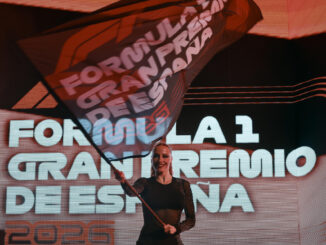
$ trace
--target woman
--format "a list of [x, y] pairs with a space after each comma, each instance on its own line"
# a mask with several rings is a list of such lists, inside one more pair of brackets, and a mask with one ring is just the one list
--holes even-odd
[[[153, 148], [152, 163], [152, 178], [141, 178], [136, 181], [133, 186], [143, 198], [162, 220], [166, 225], [162, 226], [153, 216], [143, 204], [143, 210], [144, 224], [137, 242], [137, 245], [147, 245], [151, 244], [160, 245], [178, 245], [183, 244], [179, 234], [184, 231], [191, 229], [195, 224], [195, 215], [191, 189], [188, 181], [181, 179], [172, 177], [172, 157], [170, 147], [164, 143], [159, 143]], [[123, 173], [119, 171], [116, 172], [116, 177], [120, 182], [125, 191], [129, 195], [134, 195], [125, 183], [125, 177]], [[183, 208], [185, 211], [185, 220], [180, 223], [180, 218]]]

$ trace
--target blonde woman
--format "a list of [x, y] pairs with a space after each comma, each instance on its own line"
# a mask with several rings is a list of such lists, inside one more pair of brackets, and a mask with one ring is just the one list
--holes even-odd
[[[172, 160], [171, 149], [166, 143], [159, 143], [153, 148], [152, 161], [152, 177], [148, 178], [141, 178], [136, 181], [133, 186], [142, 197], [163, 221], [166, 224], [163, 228], [162, 226], [143, 205], [143, 211], [144, 223], [136, 245], [181, 245], [183, 244], [180, 238], [180, 233], [190, 229], [195, 225], [195, 215], [191, 189], [189, 182], [183, 179], [172, 177]], [[123, 173], [117, 170], [116, 177], [120, 182], [127, 195], [134, 196], [133, 192], [125, 184], [125, 177]], [[185, 220], [180, 222], [182, 210], [185, 210]]]

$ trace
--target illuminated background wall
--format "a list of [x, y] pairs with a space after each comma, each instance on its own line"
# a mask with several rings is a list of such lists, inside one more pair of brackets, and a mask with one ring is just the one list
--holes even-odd
[[[185, 105], [176, 126], [167, 137], [167, 142], [173, 146], [174, 174], [190, 180], [195, 201], [197, 222], [195, 228], [181, 235], [185, 244], [245, 244], [322, 244], [325, 239], [325, 162], [324, 129], [325, 77], [324, 50], [325, 34], [313, 34], [324, 31], [323, 25], [314, 24], [316, 31], [306, 32], [306, 38], [297, 28], [290, 36], [289, 29], [279, 28], [286, 25], [279, 18], [269, 19], [273, 12], [268, 12], [264, 21], [238, 42], [214, 57], [197, 78], [185, 97]], [[39, 76], [20, 56], [13, 42], [85, 14], [81, 13], [1, 4], [0, 11], [7, 21], [2, 22], [0, 70], [1, 78], [1, 120], [0, 133], [1, 137], [0, 206], [0, 228], [7, 231], [6, 244], [13, 244], [21, 242], [61, 244], [65, 241], [77, 241], [94, 244], [98, 241], [105, 241], [109, 244], [134, 244], [143, 222], [139, 200], [125, 196], [119, 184], [112, 176], [109, 166], [102, 160], [68, 118], [67, 113], [53, 99], [39, 80]], [[146, 177], [150, 175], [150, 156], [142, 159], [128, 159], [114, 164], [125, 171], [127, 178], [132, 182], [141, 176]], [[279, 38], [274, 38], [266, 31], [276, 26]], [[288, 20], [294, 14], [280, 11], [277, 16]], [[263, 9], [267, 2], [256, 1]], [[314, 16], [324, 7], [319, 1], [320, 7]], [[302, 37], [289, 40], [283, 37]]]

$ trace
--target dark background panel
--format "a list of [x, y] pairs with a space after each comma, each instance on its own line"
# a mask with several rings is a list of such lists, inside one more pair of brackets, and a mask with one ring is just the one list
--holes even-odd
[[[272, 152], [275, 149], [284, 149], [288, 152], [300, 146], [308, 146], [314, 149], [317, 154], [321, 155], [326, 153], [325, 141], [326, 137], [326, 118], [324, 108], [326, 108], [326, 100], [323, 98], [314, 98], [299, 103], [291, 104], [267, 104], [223, 105], [206, 105], [184, 106], [180, 116], [177, 122], [177, 134], [192, 134], [192, 140], [201, 120], [206, 116], [214, 116], [218, 121], [227, 141], [227, 145], [240, 148], [253, 150], [260, 149], [267, 149]], [[241, 132], [241, 126], [235, 124], [235, 115], [246, 115], [251, 117], [253, 121], [253, 132], [260, 134], [260, 143], [241, 144], [235, 142], [235, 135]], [[213, 142], [211, 139], [206, 142]]]
[[317, 77], [326, 75], [326, 63], [323, 61], [326, 56], [326, 51], [323, 47], [326, 42], [326, 33], [292, 40], [253, 35], [248, 34], [232, 45], [215, 56], [205, 68], [201, 72], [194, 81], [192, 87], [201, 86], [233, 86], [286, 85], [291, 85]]

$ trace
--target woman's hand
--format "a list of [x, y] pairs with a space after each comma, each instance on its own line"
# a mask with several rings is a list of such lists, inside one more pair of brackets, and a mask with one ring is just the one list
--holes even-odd
[[175, 233], [176, 233], [176, 228], [174, 226], [167, 224], [165, 225], [164, 226], [164, 232], [168, 234], [172, 234], [171, 235]]
[[124, 182], [125, 184], [125, 176], [123, 172], [118, 170], [116, 170], [114, 171], [115, 177], [118, 181], [121, 181], [119, 182], [123, 184]]

